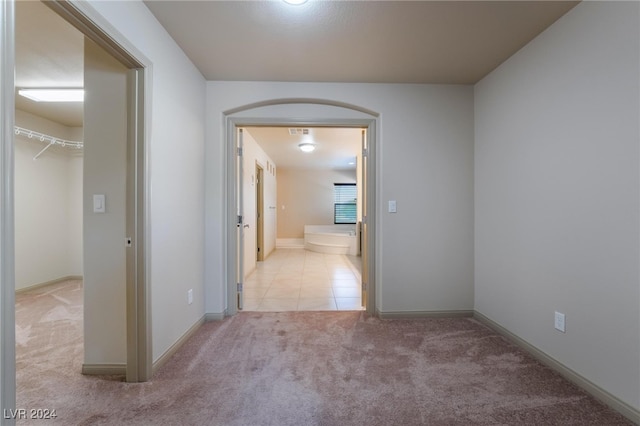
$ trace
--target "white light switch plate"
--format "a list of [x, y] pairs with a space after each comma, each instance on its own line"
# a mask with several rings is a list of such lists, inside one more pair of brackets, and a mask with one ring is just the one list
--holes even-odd
[[105, 195], [103, 194], [94, 194], [93, 197], [93, 212], [96, 213], [105, 213], [106, 209], [105, 202]]
[[396, 200], [389, 200], [388, 205], [388, 212], [391, 213], [396, 213], [397, 211], [397, 205]]

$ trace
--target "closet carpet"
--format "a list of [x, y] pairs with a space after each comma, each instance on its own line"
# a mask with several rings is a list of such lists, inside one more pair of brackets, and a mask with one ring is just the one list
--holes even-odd
[[443, 319], [385, 320], [366, 318], [362, 312], [244, 312], [222, 321], [206, 323], [146, 384], [126, 384], [121, 377], [93, 377], [80, 375], [83, 358], [82, 339], [82, 283], [69, 282], [17, 295], [17, 408], [57, 410], [54, 420], [19, 420], [17, 424], [112, 425], [328, 425], [630, 425], [623, 417], [604, 406], [472, 318]]

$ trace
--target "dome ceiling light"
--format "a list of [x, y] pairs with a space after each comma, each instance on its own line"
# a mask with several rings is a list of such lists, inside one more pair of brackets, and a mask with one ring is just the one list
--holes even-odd
[[307, 153], [313, 152], [315, 149], [315, 145], [312, 143], [307, 142], [303, 142], [303, 143], [298, 144], [299, 149], [304, 152]]

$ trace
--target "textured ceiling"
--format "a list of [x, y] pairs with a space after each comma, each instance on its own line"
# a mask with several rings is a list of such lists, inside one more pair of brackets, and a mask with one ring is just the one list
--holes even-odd
[[265, 1], [145, 1], [147, 6], [208, 80], [421, 83], [474, 84], [574, 6], [578, 2], [548, 1], [337, 1], [310, 0], [303, 5], [291, 6], [280, 0]]

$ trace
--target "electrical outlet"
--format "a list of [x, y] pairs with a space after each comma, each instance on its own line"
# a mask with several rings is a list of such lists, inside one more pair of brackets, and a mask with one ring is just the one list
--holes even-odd
[[188, 304], [192, 304], [193, 302], [193, 290], [191, 289], [189, 289], [187, 294]]
[[555, 314], [555, 323], [554, 325], [556, 330], [560, 331], [564, 333], [565, 331], [565, 314], [556, 311]]

